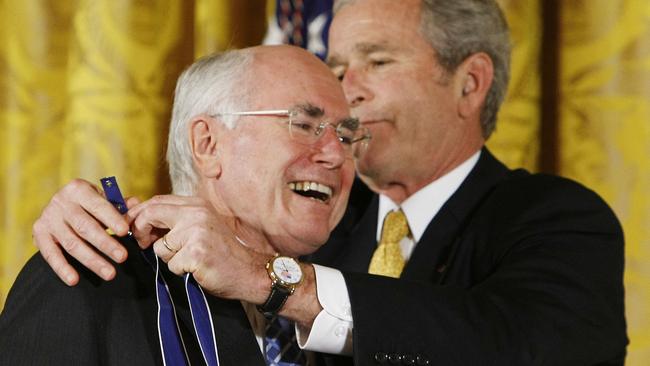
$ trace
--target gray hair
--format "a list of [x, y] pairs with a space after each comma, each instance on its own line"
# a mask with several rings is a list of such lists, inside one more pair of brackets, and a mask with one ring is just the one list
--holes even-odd
[[[193, 195], [199, 179], [193, 162], [189, 136], [189, 122], [195, 117], [202, 114], [208, 115], [220, 113], [244, 110], [248, 104], [247, 93], [241, 87], [245, 82], [244, 78], [253, 60], [252, 52], [245, 50], [233, 50], [204, 57], [196, 61], [182, 73], [177, 82], [168, 140], [167, 159], [173, 192], [179, 195]], [[233, 128], [237, 120], [236, 116], [225, 116], [219, 119], [229, 128]]]
[[[483, 137], [487, 139], [491, 135], [495, 128], [499, 108], [505, 97], [510, 76], [510, 43], [508, 25], [502, 12], [495, 0], [421, 0], [421, 22], [420, 29], [421, 33], [429, 42], [435, 51], [438, 62], [451, 74], [470, 55], [480, 52], [486, 53], [492, 60], [494, 67], [494, 78], [481, 113], [480, 119]], [[336, 0], [334, 7], [335, 13], [348, 4], [352, 4], [355, 0]]]

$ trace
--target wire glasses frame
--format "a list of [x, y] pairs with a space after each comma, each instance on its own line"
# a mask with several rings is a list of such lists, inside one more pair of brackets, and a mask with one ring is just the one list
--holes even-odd
[[317, 142], [324, 130], [328, 125], [333, 128], [347, 156], [358, 158], [364, 153], [371, 138], [370, 132], [367, 128], [360, 125], [358, 119], [352, 118], [344, 119], [336, 125], [328, 122], [316, 121], [315, 117], [309, 116], [307, 113], [291, 109], [285, 109], [283, 110], [263, 110], [255, 111], [225, 112], [209, 115], [213, 117], [226, 115], [241, 116], [265, 116], [288, 117], [287, 123], [289, 128], [290, 135], [293, 140], [305, 145], [311, 145]]

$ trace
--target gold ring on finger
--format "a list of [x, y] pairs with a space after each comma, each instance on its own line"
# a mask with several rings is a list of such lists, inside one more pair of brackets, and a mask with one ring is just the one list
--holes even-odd
[[167, 234], [165, 234], [162, 238], [162, 243], [165, 247], [166, 248], [171, 252], [176, 253], [178, 250], [175, 249], [167, 242], [166, 237]]

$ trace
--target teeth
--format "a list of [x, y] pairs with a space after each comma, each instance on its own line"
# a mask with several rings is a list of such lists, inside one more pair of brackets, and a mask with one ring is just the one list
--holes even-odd
[[332, 194], [332, 190], [329, 186], [322, 184], [316, 182], [304, 181], [302, 182], [292, 182], [287, 185], [291, 190], [298, 191], [316, 191], [325, 194], [329, 198]]

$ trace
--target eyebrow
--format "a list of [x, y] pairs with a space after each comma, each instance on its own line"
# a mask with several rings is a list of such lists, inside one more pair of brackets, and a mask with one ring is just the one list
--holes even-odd
[[355, 131], [359, 128], [360, 122], [358, 118], [352, 117], [345, 117], [347, 118], [343, 118], [338, 121], [337, 125], [341, 125], [349, 128], [354, 131]]
[[294, 109], [296, 109], [306, 114], [310, 117], [315, 117], [313, 118], [325, 116], [324, 115], [325, 113], [324, 109], [314, 105], [310, 103], [303, 103], [295, 106], [294, 105]]
[[330, 68], [331, 68], [344, 64], [344, 62], [339, 58], [335, 56], [329, 55], [325, 61], [326, 65]]
[[[310, 117], [316, 118], [323, 117], [325, 113], [324, 109], [316, 106], [310, 103], [297, 104], [294, 108], [306, 114]], [[354, 130], [358, 129], [360, 124], [359, 119], [354, 117], [346, 117], [338, 120], [337, 126], [340, 124]]]
[[366, 43], [359, 43], [355, 45], [354, 50], [356, 52], [366, 55], [374, 52], [387, 51], [393, 50], [396, 47], [389, 46], [386, 42], [378, 43], [370, 43], [364, 42]]

